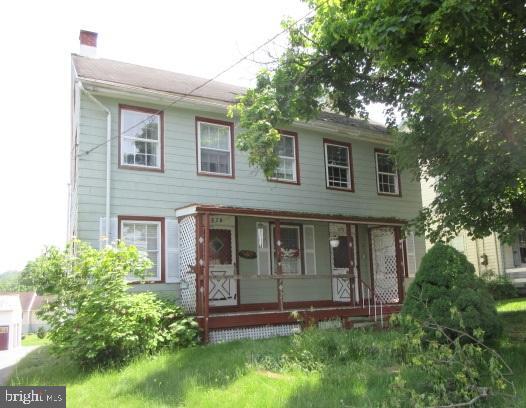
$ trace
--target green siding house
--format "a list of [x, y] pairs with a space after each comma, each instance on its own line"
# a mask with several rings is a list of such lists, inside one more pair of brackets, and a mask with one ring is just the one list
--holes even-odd
[[151, 290], [184, 306], [189, 313], [195, 314], [206, 336], [211, 341], [289, 333], [308, 321], [321, 324], [352, 326], [356, 317], [382, 318], [400, 307], [408, 280], [413, 276], [426, 249], [424, 240], [411, 234], [404, 238], [401, 228], [422, 209], [420, 182], [397, 170], [387, 150], [393, 141], [384, 127], [326, 112], [310, 123], [296, 123], [282, 130], [278, 152], [280, 164], [271, 180], [249, 165], [246, 154], [236, 149], [235, 142], [240, 129], [236, 121], [226, 117], [227, 108], [245, 89], [214, 81], [200, 88], [206, 79], [94, 57], [97, 34], [83, 31], [81, 35], [81, 55], [72, 55], [72, 141], [69, 234], [97, 246], [112, 245], [117, 239], [136, 246], [154, 262], [146, 283], [130, 282], [131, 291]]

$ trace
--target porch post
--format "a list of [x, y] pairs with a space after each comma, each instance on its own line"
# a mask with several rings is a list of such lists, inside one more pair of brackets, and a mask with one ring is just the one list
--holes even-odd
[[354, 246], [355, 244], [352, 235], [352, 224], [346, 224], [346, 229], [348, 245], [347, 251], [348, 249], [349, 269], [349, 285], [350, 297], [349, 301], [352, 306], [356, 301], [355, 296], [355, 292], [354, 285], [355, 281], [354, 276], [354, 266], [355, 262], [354, 255]]
[[394, 227], [395, 237], [396, 259], [396, 266], [398, 286], [399, 299], [399, 303], [403, 303], [404, 297], [404, 275], [405, 277], [403, 254], [403, 241], [401, 238], [401, 227]]
[[205, 213], [204, 216], [204, 265], [203, 269], [204, 281], [203, 299], [204, 319], [204, 342], [208, 344], [209, 336], [209, 286], [210, 282], [209, 265], [210, 261], [209, 250], [210, 222], [210, 217], [209, 213]]
[[[280, 276], [282, 275], [282, 252], [281, 248], [282, 244], [281, 239], [281, 233], [280, 222], [277, 218], [275, 221], [275, 233], [276, 251], [277, 275]], [[279, 278], [277, 280], [277, 290], [278, 304], [279, 310], [283, 311], [284, 309], [283, 283], [283, 279]]]
[[[195, 292], [196, 300], [196, 315], [202, 318], [203, 314], [203, 267], [204, 263], [203, 258], [203, 248], [204, 238], [202, 226], [203, 224], [202, 219], [202, 215], [198, 213], [195, 217], [196, 222], [195, 229], [196, 241], [195, 264], [194, 270], [196, 277], [196, 294]], [[204, 330], [204, 321], [201, 320], [201, 325]]]

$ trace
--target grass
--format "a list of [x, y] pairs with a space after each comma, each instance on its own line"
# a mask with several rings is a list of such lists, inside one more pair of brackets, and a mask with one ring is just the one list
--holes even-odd
[[[42, 347], [34, 351], [19, 364], [11, 381], [11, 385], [67, 385], [68, 406], [104, 407], [111, 406], [140, 407], [167, 407], [171, 406], [228, 407], [236, 405], [242, 407], [316, 407], [350, 405], [367, 406], [370, 400], [379, 401], [388, 397], [391, 361], [377, 353], [369, 359], [363, 357], [344, 365], [337, 365], [328, 370], [306, 372], [301, 370], [279, 371], [265, 365], [264, 361], [279, 361], [279, 357], [291, 348], [292, 338], [275, 338], [261, 341], [241, 341], [183, 350], [175, 353], [166, 353], [153, 357], [141, 359], [121, 370], [113, 370], [88, 374], [81, 372], [70, 360], [50, 356], [48, 347]], [[370, 350], [382, 350], [398, 335], [393, 332], [376, 333], [356, 331], [337, 332], [338, 341], [354, 344], [366, 344]]]
[[35, 334], [31, 333], [24, 336], [22, 340], [22, 345], [25, 346], [38, 346], [49, 345], [50, 341], [45, 337], [41, 339]]
[[504, 327], [504, 337], [498, 350], [511, 367], [514, 373], [513, 379], [517, 392], [518, 400], [522, 402], [521, 406], [526, 406], [526, 309], [526, 298], [520, 298], [516, 299], [512, 299], [499, 302], [497, 309], [503, 321]]
[[[290, 337], [256, 341], [242, 341], [189, 349], [142, 358], [122, 369], [91, 373], [82, 372], [74, 364], [63, 357], [58, 358], [49, 353], [49, 346], [40, 347], [22, 361], [11, 379], [11, 385], [67, 385], [68, 406], [103, 407], [109, 406], [140, 407], [198, 406], [203, 407], [300, 407], [378, 406], [388, 398], [393, 374], [398, 371], [398, 359], [392, 348], [401, 335], [395, 331], [383, 332], [352, 330], [348, 331], [324, 331], [315, 336]], [[505, 324], [505, 336], [498, 350], [513, 369], [518, 396], [517, 406], [526, 406], [526, 298], [501, 302], [498, 307]], [[304, 369], [313, 360], [308, 353], [295, 356], [304, 362], [298, 367], [290, 365], [283, 369], [283, 355], [290, 355], [291, 350], [317, 350], [325, 354], [320, 359], [326, 362], [325, 366], [308, 371]], [[297, 341], [307, 342], [298, 346]], [[36, 341], [27, 337], [25, 341]]]

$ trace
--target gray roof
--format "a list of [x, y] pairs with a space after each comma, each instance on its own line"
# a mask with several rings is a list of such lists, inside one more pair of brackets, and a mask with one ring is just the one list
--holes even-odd
[[[83, 57], [72, 53], [72, 60], [78, 75], [81, 79], [88, 79], [119, 84], [157, 91], [172, 93], [182, 95], [187, 95], [194, 89], [204, 83], [207, 79], [189, 75], [107, 59]], [[216, 81], [212, 81], [205, 86], [191, 93], [195, 96], [230, 103], [236, 102], [235, 97], [244, 93], [246, 88]], [[376, 131], [385, 132], [386, 130], [384, 126], [330, 112], [322, 112], [318, 118], [319, 121], [332, 124], [364, 128]]]

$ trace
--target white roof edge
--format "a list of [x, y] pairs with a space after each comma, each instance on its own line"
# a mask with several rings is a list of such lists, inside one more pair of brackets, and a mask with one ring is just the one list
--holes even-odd
[[191, 215], [194, 215], [196, 212], [197, 205], [188, 205], [190, 206], [183, 207], [175, 210], [177, 219], [178, 218], [183, 217]]

